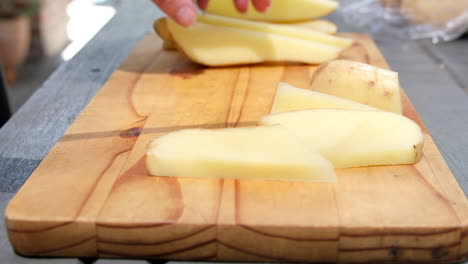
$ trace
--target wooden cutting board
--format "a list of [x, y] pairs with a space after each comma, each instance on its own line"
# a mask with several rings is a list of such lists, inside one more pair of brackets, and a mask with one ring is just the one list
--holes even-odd
[[[381, 261], [418, 262], [453, 262], [468, 258], [468, 202], [407, 97], [404, 93], [404, 114], [419, 123], [426, 135], [422, 161], [413, 166], [386, 166], [338, 170], [338, 184], [317, 183], [149, 177], [143, 162], [145, 148], [150, 140], [168, 132], [185, 128], [202, 127], [206, 128], [252, 126], [263, 115], [269, 112], [278, 82], [285, 82], [308, 89], [315, 66], [274, 64], [239, 67], [205, 68], [191, 63], [179, 53], [161, 50], [161, 40], [154, 36], [147, 36], [109, 80], [45, 158], [11, 202], [6, 212], [6, 220], [10, 241], [18, 253], [30, 256], [94, 256], [116, 258], [149, 258], [238, 261], [362, 262]], [[341, 57], [388, 68], [387, 64], [371, 39], [364, 35], [349, 34], [357, 41]]]

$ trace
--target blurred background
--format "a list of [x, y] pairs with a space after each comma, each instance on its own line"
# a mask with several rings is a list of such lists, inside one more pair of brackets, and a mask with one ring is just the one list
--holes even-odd
[[[0, 0], [0, 61], [3, 66], [5, 88], [0, 87], [0, 92], [6, 91], [10, 110], [13, 113], [38, 89], [53, 71], [64, 62], [71, 59], [116, 13], [120, 5], [120, 1], [135, 1], [133, 0]], [[343, 20], [350, 25], [355, 25], [371, 34], [378, 32], [381, 28], [390, 26], [407, 37], [416, 39], [427, 38], [435, 42], [442, 42], [451, 41], [462, 36], [468, 30], [468, 0], [452, 0], [448, 1], [434, 0], [341, 0], [341, 6], [334, 15], [334, 19]], [[1, 109], [5, 103], [0, 102], [0, 111], [0, 115], [6, 111]]]
[[120, 0], [0, 0], [0, 61], [3, 66], [4, 78], [11, 112], [14, 113], [47, 78], [60, 64], [70, 59], [114, 16]]

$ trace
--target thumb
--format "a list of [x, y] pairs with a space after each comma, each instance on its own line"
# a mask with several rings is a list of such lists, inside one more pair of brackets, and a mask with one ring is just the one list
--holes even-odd
[[171, 18], [178, 23], [183, 26], [188, 26], [192, 24], [196, 21], [197, 14], [197, 10], [194, 3], [190, 0], [152, 0], [157, 6]]

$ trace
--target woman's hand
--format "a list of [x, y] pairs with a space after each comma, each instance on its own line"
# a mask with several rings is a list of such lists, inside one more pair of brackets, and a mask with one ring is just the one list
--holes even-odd
[[[196, 19], [197, 13], [197, 9], [194, 3], [190, 0], [152, 0], [159, 8], [178, 23], [184, 26], [188, 26], [194, 23]], [[254, 7], [257, 11], [262, 12], [266, 11], [270, 5], [270, 0], [251, 0]], [[249, 0], [233, 0], [237, 9], [242, 13], [244, 13], [247, 11], [248, 5]], [[197, 0], [197, 3], [200, 8], [204, 10], [208, 5], [209, 0]], [[226, 1], [224, 0], [212, 0], [215, 1]]]

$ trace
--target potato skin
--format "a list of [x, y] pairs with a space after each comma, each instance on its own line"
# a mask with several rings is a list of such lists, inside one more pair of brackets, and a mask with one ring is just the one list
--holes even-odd
[[438, 27], [444, 26], [451, 20], [459, 16], [468, 9], [468, 1], [464, 0], [452, 0], [448, 1], [434, 0], [401, 0], [401, 11], [410, 22], [414, 24], [429, 24]]

